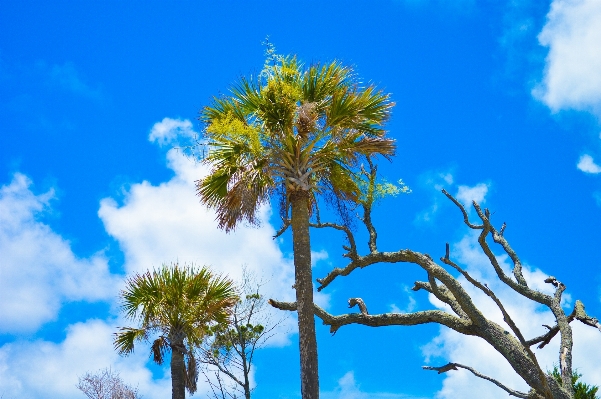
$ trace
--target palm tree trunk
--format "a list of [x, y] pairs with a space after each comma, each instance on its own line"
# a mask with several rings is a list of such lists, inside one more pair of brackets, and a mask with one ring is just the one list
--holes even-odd
[[172, 390], [172, 399], [185, 399], [185, 390], [184, 371], [185, 367], [184, 358], [184, 354], [177, 347], [183, 347], [183, 339], [182, 342], [172, 343], [171, 348], [171, 362], [170, 366], [171, 368]]
[[291, 195], [292, 218], [291, 222], [292, 228], [295, 272], [295, 281], [299, 335], [301, 382], [301, 393], [303, 399], [319, 399], [319, 391], [317, 348], [313, 302], [313, 289], [311, 263], [311, 253], [309, 229], [309, 193], [299, 190]]

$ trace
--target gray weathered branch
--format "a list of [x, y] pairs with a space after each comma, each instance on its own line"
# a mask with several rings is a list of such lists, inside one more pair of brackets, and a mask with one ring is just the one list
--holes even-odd
[[316, 228], [332, 228], [344, 232], [349, 243], [349, 246], [342, 246], [348, 252], [342, 256], [349, 258], [353, 260], [357, 259], [358, 255], [357, 254], [357, 249], [354, 237], [349, 227], [343, 225], [339, 225], [334, 223], [310, 223], [310, 226]]
[[509, 388], [495, 379], [485, 375], [479, 372], [471, 367], [467, 366], [457, 363], [448, 363], [447, 365], [439, 367], [424, 366], [421, 368], [428, 370], [434, 370], [438, 372], [438, 374], [444, 373], [453, 370], [458, 370], [458, 368], [462, 368], [468, 370], [478, 377], [489, 381], [493, 383], [499, 387], [504, 390], [511, 396], [528, 399], [529, 395], [528, 394], [515, 390]]
[[367, 308], [364, 302], [361, 298], [350, 298], [348, 302], [349, 304], [349, 308], [352, 308], [358, 304], [361, 314], [365, 315], [369, 315]]
[[283, 224], [282, 226], [276, 233], [272, 238], [275, 239], [281, 236], [288, 228], [291, 224], [291, 221], [288, 219], [283, 219]]
[[[388, 313], [373, 315], [358, 313], [353, 313], [336, 316], [329, 313], [317, 305], [314, 305], [314, 314], [322, 320], [324, 325], [330, 325], [330, 333], [335, 333], [341, 326], [352, 324], [359, 324], [374, 327], [397, 325], [414, 325], [430, 323], [437, 323], [448, 327], [463, 334], [473, 335], [472, 326], [471, 322], [467, 320], [461, 319], [446, 312], [438, 310], [421, 311], [417, 312], [404, 314], [398, 313]], [[281, 302], [270, 298], [269, 304], [278, 309], [282, 310], [293, 311], [297, 310], [296, 302]]]

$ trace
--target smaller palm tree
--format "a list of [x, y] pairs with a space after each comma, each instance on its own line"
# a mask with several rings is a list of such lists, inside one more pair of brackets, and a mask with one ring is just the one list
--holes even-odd
[[182, 267], [175, 264], [170, 266], [164, 265], [158, 270], [135, 275], [127, 280], [125, 289], [121, 293], [121, 308], [127, 319], [138, 323], [139, 327], [123, 327], [115, 334], [114, 343], [115, 349], [124, 356], [133, 352], [136, 341], [150, 342], [151, 335], [159, 336], [151, 344], [151, 354], [156, 364], [162, 364], [166, 353], [171, 352], [172, 399], [184, 399], [186, 388], [191, 394], [195, 392], [198, 377], [196, 361], [192, 350], [199, 345], [205, 337], [211, 325], [227, 322], [231, 307], [236, 303], [237, 299], [235, 288], [231, 280], [214, 274], [205, 266], [197, 270], [194, 266]]

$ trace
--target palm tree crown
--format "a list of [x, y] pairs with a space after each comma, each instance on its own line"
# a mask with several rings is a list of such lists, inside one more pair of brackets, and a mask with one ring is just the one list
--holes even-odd
[[[151, 335], [159, 335], [152, 343], [151, 350], [154, 361], [159, 364], [163, 363], [165, 352], [171, 352], [171, 366], [173, 390], [173, 398], [183, 399], [185, 388], [192, 393], [196, 390], [197, 374], [193, 348], [200, 344], [212, 324], [227, 322], [229, 310], [235, 303], [237, 299], [233, 283], [228, 279], [213, 275], [208, 268], [181, 267], [176, 264], [172, 266], [163, 265], [160, 269], [135, 275], [127, 280], [126, 287], [121, 293], [122, 309], [127, 319], [138, 323], [139, 327], [123, 327], [115, 336], [114, 342], [115, 348], [120, 354], [126, 355], [134, 351], [135, 341], [148, 341]], [[184, 361], [187, 357], [187, 367]]]
[[393, 140], [386, 138], [383, 124], [388, 118], [393, 104], [387, 95], [372, 86], [362, 88], [353, 70], [335, 61], [324, 65], [312, 65], [306, 68], [293, 57], [274, 57], [273, 64], [266, 67], [257, 79], [243, 79], [231, 89], [232, 96], [214, 98], [213, 104], [203, 109], [200, 118], [206, 125], [205, 134], [210, 151], [204, 161], [212, 167], [209, 175], [198, 182], [198, 192], [202, 202], [216, 209], [220, 227], [230, 231], [241, 221], [254, 223], [258, 206], [267, 201], [273, 193], [281, 189], [288, 198], [298, 192], [311, 193], [311, 203], [315, 204], [315, 194], [330, 192], [338, 200], [355, 201], [360, 192], [352, 169], [357, 166], [361, 156], [368, 157], [377, 154], [392, 156], [395, 148]]

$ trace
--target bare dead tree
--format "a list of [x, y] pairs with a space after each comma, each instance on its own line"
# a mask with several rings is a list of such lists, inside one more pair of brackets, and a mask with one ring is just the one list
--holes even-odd
[[257, 282], [255, 277], [245, 269], [240, 289], [240, 299], [233, 308], [229, 324], [216, 325], [212, 328], [210, 337], [200, 348], [199, 363], [206, 365], [202, 372], [211, 388], [212, 397], [219, 399], [251, 398], [252, 389], [250, 385], [250, 377], [255, 351], [261, 348], [275, 334], [274, 330], [284, 319], [273, 322], [265, 307], [267, 302], [260, 293], [262, 282]]
[[133, 388], [123, 382], [118, 372], [114, 371], [108, 367], [93, 374], [88, 372], [84, 376], [80, 377], [77, 386], [89, 399], [140, 399], [141, 397], [138, 392], [137, 388]]
[[[478, 281], [450, 258], [449, 243], [439, 265], [430, 255], [407, 249], [394, 252], [380, 252], [377, 245], [377, 232], [372, 222], [371, 213], [375, 195], [368, 195], [374, 189], [376, 170], [371, 164], [371, 172], [364, 173], [369, 183], [368, 193], [360, 202], [363, 212], [361, 219], [368, 232], [368, 253], [364, 255], [359, 254], [353, 232], [348, 227], [332, 223], [314, 223], [313, 228], [333, 228], [346, 234], [348, 245], [343, 246], [348, 263], [343, 268], [335, 268], [323, 278], [317, 279], [319, 292], [341, 276], [346, 276], [358, 269], [382, 263], [406, 263], [420, 266], [427, 273], [427, 281], [415, 281], [414, 291], [427, 291], [449, 306], [453, 313], [441, 310], [431, 310], [402, 313], [369, 314], [365, 303], [359, 298], [349, 298], [349, 308], [359, 304], [360, 313], [352, 313], [335, 316], [314, 304], [315, 313], [334, 334], [342, 325], [359, 324], [372, 327], [399, 325], [408, 326], [429, 323], [437, 323], [465, 335], [477, 336], [483, 339], [505, 358], [512, 368], [531, 388], [529, 392], [520, 392], [510, 388], [494, 378], [485, 375], [466, 365], [453, 363], [438, 367], [422, 367], [442, 373], [461, 368], [468, 370], [476, 376], [491, 382], [511, 395], [519, 398], [574, 399], [572, 383], [572, 349], [573, 343], [571, 322], [577, 320], [601, 331], [601, 324], [599, 320], [588, 315], [582, 302], [577, 300], [573, 309], [568, 315], [562, 308], [561, 299], [566, 286], [552, 275], [544, 281], [554, 287], [554, 295], [549, 295], [529, 286], [522, 272], [522, 264], [518, 256], [504, 236], [505, 222], [498, 231], [490, 221], [491, 213], [474, 201], [473, 206], [479, 219], [477, 223], [470, 222], [466, 208], [446, 191], [442, 190], [443, 194], [457, 206], [462, 213], [464, 222], [470, 229], [479, 231], [478, 243], [500, 280], [518, 294], [550, 309], [555, 319], [555, 324], [547, 327], [547, 331], [536, 337], [526, 339], [495, 293], [486, 285]], [[504, 327], [487, 318], [479, 309], [461, 283], [442, 264], [457, 272], [471, 284], [493, 300], [501, 312], [508, 327]], [[532, 349], [534, 344], [543, 349], [558, 333], [560, 337], [559, 362], [561, 384], [549, 373], [542, 370]], [[489, 237], [507, 254], [513, 263], [512, 275], [507, 275], [494, 255], [488, 241]], [[298, 308], [295, 302], [282, 302], [270, 299], [270, 305], [282, 310], [294, 311]]]

